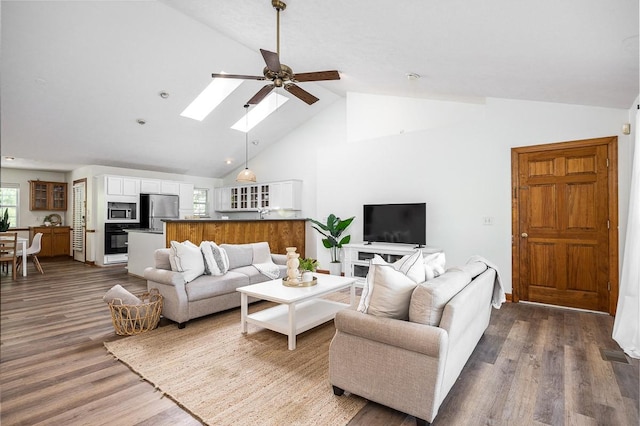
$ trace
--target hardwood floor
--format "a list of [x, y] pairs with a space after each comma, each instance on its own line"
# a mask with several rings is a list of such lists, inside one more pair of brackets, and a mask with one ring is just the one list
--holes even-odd
[[[114, 358], [103, 348], [103, 341], [119, 339], [114, 333], [108, 308], [101, 299], [104, 293], [115, 284], [121, 284], [131, 291], [140, 292], [146, 289], [145, 281], [127, 274], [123, 267], [98, 268], [71, 261], [50, 261], [42, 264], [46, 275], [40, 275], [30, 262], [28, 277], [13, 281], [5, 275], [1, 276], [0, 333], [0, 424], [5, 425], [102, 425], [196, 425], [200, 423]], [[620, 355], [620, 349], [610, 337], [613, 323], [610, 316], [521, 304], [508, 304], [493, 312], [491, 324], [441, 408], [433, 425], [498, 425], [515, 424], [584, 425], [589, 424], [638, 425], [639, 362]], [[354, 425], [414, 425], [413, 417], [370, 402], [349, 424]]]

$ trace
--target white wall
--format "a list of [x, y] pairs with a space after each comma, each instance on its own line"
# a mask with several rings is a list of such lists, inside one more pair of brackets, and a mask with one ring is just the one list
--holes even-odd
[[[467, 103], [409, 99], [373, 95], [351, 94], [346, 99], [339, 101], [250, 162], [260, 181], [295, 178], [304, 180], [304, 214], [322, 220], [331, 212], [343, 218], [355, 215], [356, 219], [348, 230], [354, 242], [362, 239], [362, 205], [369, 203], [427, 202], [427, 244], [445, 249], [449, 266], [464, 263], [472, 254], [480, 254], [498, 264], [507, 290], [511, 292], [511, 167], [510, 148], [515, 147], [617, 135], [619, 144], [620, 206], [627, 206], [630, 159], [627, 155], [632, 138], [621, 134], [622, 123], [628, 122], [628, 110], [489, 98], [483, 103]], [[330, 258], [314, 230], [308, 233], [307, 256], [317, 256], [322, 266], [327, 267]], [[494, 226], [483, 225], [483, 216], [494, 217]], [[620, 224], [626, 224], [626, 215], [620, 214]], [[225, 182], [232, 182], [234, 174], [226, 177]], [[424, 116], [424, 125], [415, 118]], [[302, 163], [304, 156], [310, 159]]]

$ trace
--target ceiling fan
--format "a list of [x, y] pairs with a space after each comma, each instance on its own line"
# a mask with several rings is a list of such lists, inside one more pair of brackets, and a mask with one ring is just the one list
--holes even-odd
[[281, 63], [279, 58], [280, 48], [280, 12], [286, 8], [286, 4], [279, 0], [271, 0], [272, 5], [277, 11], [277, 53], [262, 49], [260, 51], [264, 59], [266, 66], [263, 71], [263, 76], [255, 76], [228, 74], [212, 74], [212, 78], [227, 78], [257, 80], [268, 80], [272, 82], [266, 85], [255, 94], [247, 103], [250, 104], [258, 104], [276, 87], [282, 87], [288, 92], [310, 105], [318, 101], [318, 98], [296, 85], [295, 83], [315, 81], [334, 80], [340, 80], [339, 72], [335, 70], [311, 72], [294, 74], [292, 69], [288, 66]]

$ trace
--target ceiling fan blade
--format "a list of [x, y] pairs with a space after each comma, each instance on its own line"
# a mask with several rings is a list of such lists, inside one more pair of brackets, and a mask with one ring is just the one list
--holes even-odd
[[281, 66], [278, 55], [277, 53], [271, 52], [263, 49], [259, 49], [264, 59], [268, 69], [275, 73], [279, 73], [281, 70]]
[[273, 84], [270, 84], [266, 85], [255, 94], [247, 103], [248, 104], [257, 104], [261, 102], [274, 88], [275, 87]]
[[325, 71], [311, 72], [295, 74], [293, 80], [297, 82], [319, 81], [330, 80], [339, 80], [340, 78], [338, 71], [334, 70], [328, 70], [330, 71]]
[[318, 98], [294, 84], [286, 84], [284, 87], [287, 91], [300, 99], [309, 105], [313, 104], [319, 100]]
[[225, 74], [215, 74], [215, 73], [211, 75], [214, 78], [228, 78], [239, 79], [260, 80], [265, 80], [265, 76], [251, 76], [245, 75]]

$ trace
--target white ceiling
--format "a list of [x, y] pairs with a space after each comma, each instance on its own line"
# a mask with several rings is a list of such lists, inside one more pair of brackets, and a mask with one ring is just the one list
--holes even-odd
[[[2, 166], [62, 170], [93, 164], [214, 177], [222, 177], [244, 163], [244, 134], [228, 128], [244, 114], [243, 104], [265, 83], [248, 80], [202, 123], [178, 115], [211, 80], [211, 72], [261, 75], [264, 64], [258, 48], [276, 51], [276, 14], [269, 0], [55, 1], [2, 1], [0, 11], [2, 20], [1, 109], [1, 155], [17, 157], [15, 162], [2, 161]], [[259, 146], [249, 146], [252, 157], [350, 91], [441, 99], [473, 100], [494, 97], [621, 108], [630, 108], [639, 91], [638, 0], [539, 0], [534, 2], [507, 0], [409, 0], [393, 3], [381, 0], [317, 1], [285, 0], [287, 8], [281, 15], [281, 60], [298, 72], [338, 69], [343, 80], [299, 85], [322, 100], [310, 107], [295, 98], [250, 132], [250, 140], [259, 140]], [[423, 78], [409, 82], [406, 73], [417, 73]], [[164, 101], [158, 94], [166, 90], [171, 96]], [[142, 126], [135, 122], [140, 117], [148, 123]]]

